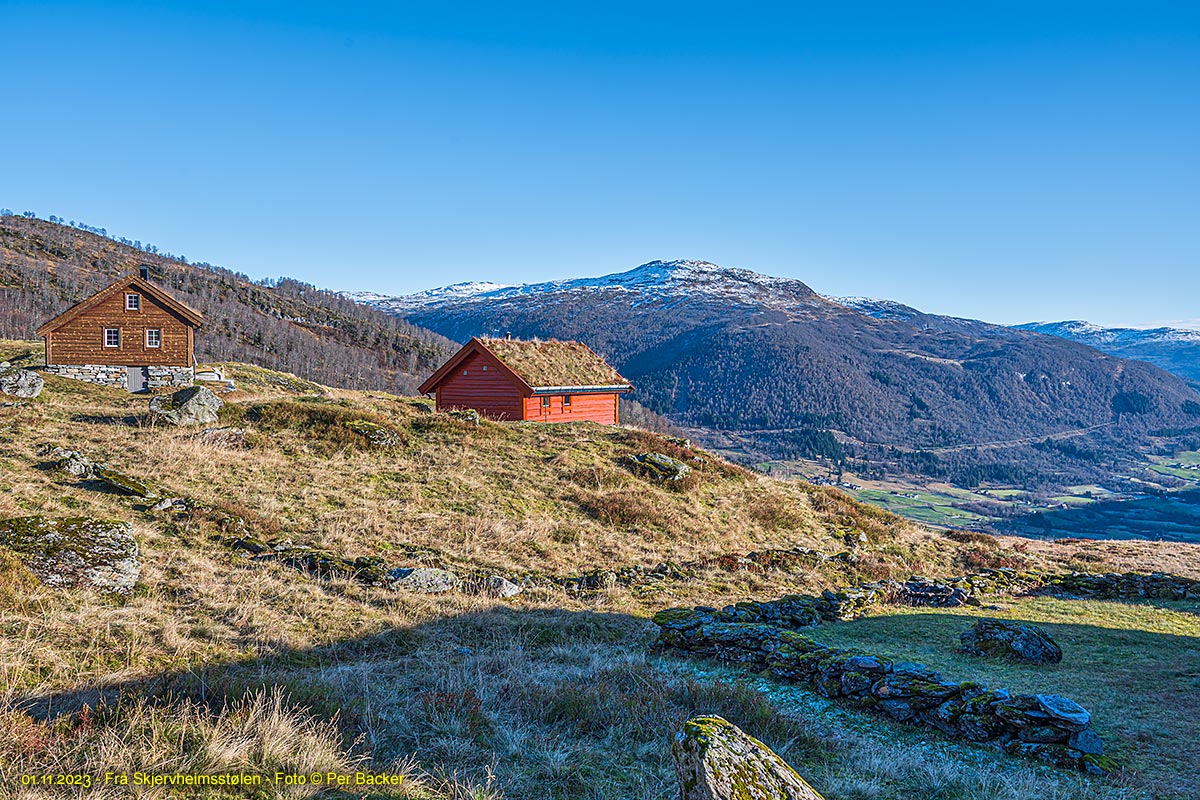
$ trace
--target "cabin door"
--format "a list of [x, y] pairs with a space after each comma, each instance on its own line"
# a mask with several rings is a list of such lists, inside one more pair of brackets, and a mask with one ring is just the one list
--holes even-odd
[[149, 371], [148, 367], [127, 367], [127, 386], [130, 393], [148, 391], [149, 387]]

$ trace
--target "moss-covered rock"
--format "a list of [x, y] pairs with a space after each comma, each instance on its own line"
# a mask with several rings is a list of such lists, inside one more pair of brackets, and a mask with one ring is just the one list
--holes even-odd
[[626, 462], [635, 473], [657, 480], [668, 481], [676, 481], [681, 480], [691, 474], [692, 468], [687, 464], [680, 460], [661, 453], [651, 452], [633, 454], [626, 457]]
[[131, 592], [140, 572], [139, 550], [128, 522], [98, 520], [87, 518], [52, 518], [41, 516], [29, 516], [0, 521], [0, 544], [16, 552], [32, 573], [49, 586], [65, 588], [88, 586], [102, 591], [123, 594]]
[[150, 483], [144, 480], [138, 479], [112, 468], [105, 464], [95, 464], [93, 468], [94, 477], [110, 488], [119, 493], [151, 500], [161, 499], [162, 495], [160, 491]]
[[823, 800], [821, 796], [779, 756], [764, 744], [721, 717], [713, 716], [700, 716], [687, 720], [676, 735], [672, 747], [683, 800]]
[[395, 430], [384, 425], [366, 420], [352, 420], [344, 423], [346, 427], [363, 437], [371, 448], [378, 449], [390, 449], [404, 445], [404, 440], [401, 434]]
[[1025, 622], [983, 619], [976, 623], [960, 637], [963, 652], [971, 655], [1001, 657], [1037, 664], [1060, 663], [1063, 655], [1060, 647], [1046, 631], [1035, 625]]

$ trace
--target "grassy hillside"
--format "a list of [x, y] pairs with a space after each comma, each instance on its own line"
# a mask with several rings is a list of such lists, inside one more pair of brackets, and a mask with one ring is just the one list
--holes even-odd
[[[913, 734], [842, 711], [815, 713], [800, 700], [723, 672], [655, 654], [649, 614], [663, 606], [725, 603], [917, 572], [938, 575], [1007, 564], [1102, 567], [1107, 556], [1093, 543], [1053, 545], [929, 531], [827, 489], [763, 478], [674, 440], [637, 430], [590, 425], [480, 424], [431, 411], [424, 401], [389, 394], [333, 390], [255, 366], [227, 364], [240, 390], [225, 396], [224, 423], [246, 429], [248, 449], [233, 449], [148, 419], [145, 398], [51, 377], [37, 400], [0, 409], [0, 520], [29, 514], [130, 520], [145, 561], [135, 592], [124, 598], [46, 587], [0, 547], [0, 777], [11, 787], [19, 774], [143, 769], [175, 773], [240, 769], [256, 773], [367, 770], [408, 775], [408, 783], [380, 793], [392, 797], [668, 798], [676, 795], [667, 744], [674, 727], [693, 712], [721, 713], [777, 748], [833, 800], [878, 797], [986, 798], [1083, 797], [1110, 800], [1147, 796], [1153, 784], [1134, 775], [1100, 783], [971, 748], [914, 741]], [[528, 585], [516, 598], [498, 600], [464, 590], [427, 596], [371, 585], [346, 571], [307, 572], [276, 559], [256, 560], [228, 544], [237, 537], [312, 546], [332, 557], [379, 557], [387, 568], [440, 564], [464, 576], [500, 574]], [[188, 500], [189, 511], [162, 510], [50, 469], [38, 452], [41, 444], [65, 445]], [[691, 477], [665, 486], [626, 468], [625, 455], [661, 451], [693, 465]], [[1123, 544], [1121, 565], [1159, 564], [1160, 550]], [[346, 425], [365, 421], [390, 431], [383, 448]], [[614, 573], [591, 591], [566, 590], [597, 570]], [[317, 788], [271, 786], [264, 796], [311, 797]], [[1198, 571], [1195, 553], [1175, 547], [1175, 571]], [[915, 633], [888, 642], [890, 652], [919, 654]], [[127, 797], [103, 786], [56, 795]], [[21, 354], [29, 345], [0, 343], [0, 359]], [[1160, 672], [1165, 683], [1192, 679]]]

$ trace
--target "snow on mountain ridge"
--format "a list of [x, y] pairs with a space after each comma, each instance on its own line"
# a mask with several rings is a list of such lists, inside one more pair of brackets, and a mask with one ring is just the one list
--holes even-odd
[[751, 304], [796, 305], [819, 301], [819, 297], [801, 281], [764, 275], [745, 269], [726, 268], [704, 261], [692, 260], [660, 261], [646, 263], [627, 271], [595, 277], [564, 279], [533, 284], [505, 285], [486, 282], [467, 282], [398, 297], [387, 297], [368, 292], [346, 292], [344, 296], [393, 312], [412, 311], [467, 301], [500, 301], [520, 297], [582, 291], [624, 291], [640, 295], [639, 303], [651, 300], [686, 300], [704, 296]]

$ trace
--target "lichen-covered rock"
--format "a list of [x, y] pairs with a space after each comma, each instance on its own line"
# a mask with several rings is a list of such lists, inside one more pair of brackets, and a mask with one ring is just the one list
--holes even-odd
[[101, 591], [125, 594], [131, 592], [140, 573], [139, 551], [130, 523], [82, 518], [51, 518], [40, 516], [30, 516], [0, 521], [0, 544], [15, 551], [30, 570], [48, 586], [67, 588], [90, 586]]
[[160, 395], [150, 399], [149, 410], [157, 418], [176, 426], [206, 425], [218, 422], [218, 412], [225, 403], [205, 386], [192, 386], [169, 395]]
[[242, 428], [236, 427], [214, 427], [202, 430], [196, 437], [202, 443], [210, 446], [233, 450], [247, 449], [246, 431]]
[[692, 467], [680, 460], [661, 453], [648, 452], [626, 456], [627, 462], [633, 471], [656, 480], [671, 481], [679, 481], [692, 473]]
[[699, 716], [686, 721], [675, 737], [672, 749], [683, 800], [822, 800], [821, 795], [814, 790], [779, 756], [766, 746], [719, 716]]
[[999, 656], [1036, 664], [1057, 663], [1062, 660], [1062, 650], [1046, 631], [1030, 623], [998, 620], [981, 620], [960, 636], [963, 652], [978, 656]]
[[1082, 731], [1090, 725], [1091, 717], [1089, 712], [1077, 703], [1065, 697], [1049, 694], [1038, 694], [1035, 698], [1041, 711], [1047, 714], [1056, 725], [1074, 731]]
[[21, 398], [29, 399], [38, 397], [42, 390], [44, 383], [43, 377], [29, 370], [12, 367], [6, 364], [0, 371], [0, 393]]
[[391, 449], [399, 446], [404, 443], [403, 437], [396, 431], [386, 426], [366, 420], [353, 420], [345, 423], [345, 427], [357, 433], [364, 438], [370, 447], [378, 449]]
[[484, 587], [487, 594], [494, 597], [503, 598], [509, 598], [522, 593], [523, 589], [519, 586], [499, 575], [492, 575], [487, 578], [484, 583]]
[[157, 500], [161, 498], [161, 493], [148, 482], [133, 477], [109, 467], [105, 464], [94, 464], [92, 470], [94, 477], [110, 488], [122, 494], [139, 497], [150, 500]]
[[416, 568], [399, 568], [392, 570], [389, 576], [391, 588], [401, 590], [430, 594], [447, 592], [458, 588], [461, 582], [460, 578], [451, 571], [436, 568], [418, 567]]
[[37, 450], [39, 456], [50, 461], [55, 468], [75, 477], [80, 478], [94, 478], [93, 470], [95, 465], [85, 456], [79, 452], [52, 445], [45, 445]]

